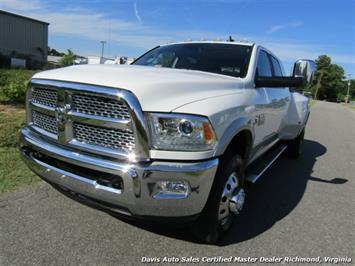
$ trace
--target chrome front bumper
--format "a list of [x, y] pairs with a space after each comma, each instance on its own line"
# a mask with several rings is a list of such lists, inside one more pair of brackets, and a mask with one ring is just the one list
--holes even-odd
[[[49, 182], [89, 198], [111, 206], [117, 206], [117, 211], [127, 215], [170, 217], [178, 217], [191, 216], [200, 213], [204, 207], [210, 192], [218, 164], [218, 159], [198, 162], [165, 162], [159, 161], [131, 164], [77, 152], [50, 142], [44, 139], [29, 129], [24, 127], [21, 132], [21, 156], [31, 170]], [[94, 179], [56, 167], [34, 156], [34, 152], [39, 152], [47, 157], [86, 169], [118, 176], [122, 179], [123, 185], [121, 190], [100, 184]], [[155, 191], [156, 182], [165, 180], [184, 181], [189, 183], [191, 190], [187, 198], [163, 198], [159, 199], [153, 198]]]

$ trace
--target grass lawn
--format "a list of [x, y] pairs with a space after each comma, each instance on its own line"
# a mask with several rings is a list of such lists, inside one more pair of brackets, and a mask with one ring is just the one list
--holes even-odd
[[311, 107], [312, 107], [316, 104], [316, 100], [312, 99], [311, 98], [309, 105]]
[[353, 110], [355, 110], [355, 106], [353, 105], [347, 104], [347, 107]]
[[25, 110], [23, 106], [19, 105], [14, 105], [0, 104], [0, 194], [14, 190], [22, 186], [36, 183], [41, 179], [31, 172], [20, 158], [18, 147], [19, 129], [25, 124]]
[[344, 103], [342, 103], [340, 104], [346, 108], [348, 108], [352, 110], [355, 110], [355, 105]]

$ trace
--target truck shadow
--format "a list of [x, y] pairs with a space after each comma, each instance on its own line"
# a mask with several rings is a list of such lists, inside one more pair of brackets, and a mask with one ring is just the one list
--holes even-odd
[[[303, 197], [308, 181], [312, 181], [333, 184], [345, 184], [347, 180], [339, 177], [331, 180], [327, 180], [317, 177], [312, 176], [314, 165], [319, 157], [326, 153], [326, 147], [317, 142], [309, 140], [305, 140], [303, 153], [298, 160], [290, 160], [285, 156], [281, 156], [256, 184], [252, 185], [248, 190], [246, 203], [243, 211], [238, 217], [230, 230], [220, 241], [217, 245], [224, 246], [245, 241], [261, 234], [271, 228], [274, 224], [288, 215], [296, 207]], [[146, 223], [127, 221], [145, 230], [166, 236], [196, 243], [195, 239], [186, 227], [166, 224]]]

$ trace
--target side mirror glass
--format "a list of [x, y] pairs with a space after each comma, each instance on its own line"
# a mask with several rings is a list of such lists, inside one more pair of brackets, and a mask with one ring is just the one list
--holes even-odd
[[312, 83], [316, 69], [316, 65], [314, 61], [312, 60], [304, 59], [300, 59], [302, 60], [297, 60], [294, 64], [293, 68], [291, 73], [293, 77], [302, 77], [303, 79], [303, 83], [299, 89], [303, 91], [308, 90]]

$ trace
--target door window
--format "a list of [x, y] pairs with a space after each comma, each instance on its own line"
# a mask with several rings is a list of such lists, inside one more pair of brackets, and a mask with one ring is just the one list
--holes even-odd
[[271, 68], [270, 61], [266, 52], [262, 50], [261, 50], [259, 54], [257, 66], [257, 75], [260, 76], [268, 77], [272, 77], [272, 72]]
[[282, 70], [280, 64], [278, 60], [272, 56], [270, 56], [272, 63], [274, 71], [274, 76], [278, 77], [282, 77], [283, 75]]

